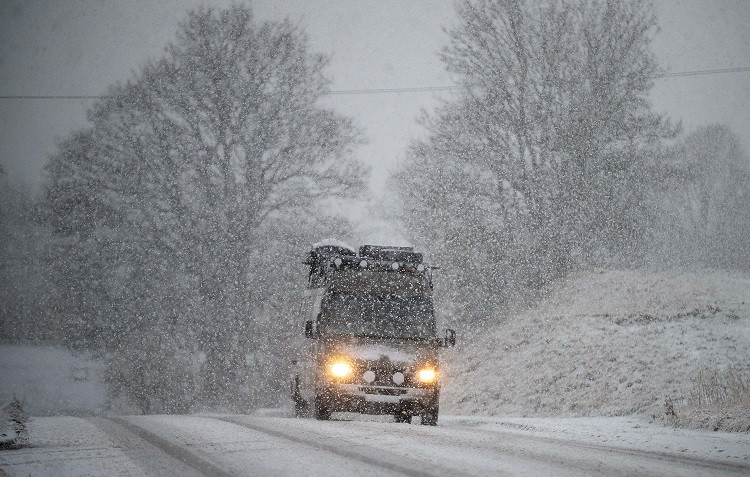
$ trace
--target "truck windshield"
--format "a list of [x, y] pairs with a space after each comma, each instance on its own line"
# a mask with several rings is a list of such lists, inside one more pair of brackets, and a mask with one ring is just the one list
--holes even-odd
[[364, 294], [331, 293], [323, 305], [326, 318], [326, 333], [356, 336], [363, 336], [427, 340], [435, 337], [435, 322], [431, 300], [419, 297], [380, 296]]

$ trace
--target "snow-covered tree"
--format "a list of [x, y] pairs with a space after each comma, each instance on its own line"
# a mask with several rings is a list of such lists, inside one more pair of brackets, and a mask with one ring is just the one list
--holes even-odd
[[[328, 58], [310, 52], [304, 31], [289, 21], [257, 23], [248, 7], [236, 6], [223, 10], [201, 8], [190, 12], [161, 59], [147, 63], [132, 80], [117, 85], [88, 112], [91, 126], [65, 140], [47, 168], [50, 178], [47, 193], [56, 235], [58, 283], [67, 293], [70, 344], [118, 353], [142, 342], [146, 354], [153, 347], [175, 346], [174, 354], [201, 353], [200, 396], [206, 403], [234, 404], [243, 384], [243, 367], [262, 317], [255, 315], [262, 292], [257, 274], [278, 274], [280, 268], [289, 266], [290, 257], [277, 257], [271, 269], [258, 270], [269, 243], [287, 239], [268, 236], [279, 222], [295, 221], [327, 200], [357, 196], [362, 191], [367, 172], [350, 154], [360, 135], [349, 119], [319, 105], [318, 100], [327, 90], [329, 81], [324, 72]], [[140, 333], [168, 333], [180, 334], [180, 340], [132, 339]]]
[[667, 156], [661, 186], [657, 191], [662, 208], [659, 232], [660, 256], [675, 265], [699, 265], [720, 268], [750, 270], [750, 157], [743, 149], [735, 134], [725, 125], [713, 124], [698, 129], [685, 137], [675, 145]]
[[402, 197], [405, 227], [413, 233], [415, 241], [442, 244], [441, 254], [448, 265], [446, 272], [471, 297], [466, 300], [475, 311], [490, 311], [494, 306], [513, 297], [521, 288], [536, 288], [579, 263], [605, 263], [624, 254], [635, 255], [648, 223], [643, 189], [650, 149], [676, 132], [666, 119], [651, 110], [648, 94], [658, 67], [649, 45], [657, 27], [649, 1], [624, 2], [561, 0], [530, 2], [519, 0], [467, 0], [458, 4], [458, 23], [448, 30], [449, 43], [441, 52], [442, 61], [460, 85], [456, 96], [422, 119], [429, 136], [412, 144], [405, 167], [395, 175], [398, 183], [394, 191]]

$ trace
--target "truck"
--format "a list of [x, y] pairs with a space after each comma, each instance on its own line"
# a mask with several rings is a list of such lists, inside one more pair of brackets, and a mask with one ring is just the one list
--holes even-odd
[[433, 302], [433, 268], [424, 263], [422, 254], [409, 247], [362, 245], [358, 251], [344, 243], [334, 240], [326, 240], [313, 245], [304, 263], [309, 267], [307, 286], [303, 294], [299, 315], [305, 338], [294, 360], [291, 382], [291, 396], [296, 416], [312, 415], [319, 420], [329, 420], [332, 412], [351, 412], [369, 414], [392, 414], [397, 422], [411, 423], [414, 416], [419, 416], [422, 425], [437, 425], [441, 379], [439, 348], [455, 346], [456, 336], [454, 329], [445, 329], [442, 337], [438, 337]]

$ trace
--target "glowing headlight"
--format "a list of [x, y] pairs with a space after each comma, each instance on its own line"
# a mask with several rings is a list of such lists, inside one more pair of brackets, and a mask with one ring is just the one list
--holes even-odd
[[422, 383], [433, 383], [437, 377], [437, 373], [435, 369], [429, 368], [422, 368], [417, 373], [417, 379]]
[[347, 377], [352, 374], [352, 368], [350, 364], [344, 361], [335, 361], [329, 365], [329, 372], [332, 377], [337, 378], [343, 378]]

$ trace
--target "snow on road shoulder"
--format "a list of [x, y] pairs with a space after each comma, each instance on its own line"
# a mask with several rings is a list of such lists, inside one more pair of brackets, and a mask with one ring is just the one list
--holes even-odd
[[[142, 442], [128, 433], [116, 428], [111, 430], [104, 419], [98, 418], [92, 420], [73, 417], [61, 416], [57, 417], [36, 417], [29, 422], [29, 443], [24, 448], [0, 452], [0, 469], [10, 475], [29, 476], [130, 475], [134, 476], [153, 475], [182, 475], [188, 477], [197, 474], [187, 467]], [[103, 421], [105, 425], [96, 425], [96, 421]]]
[[750, 465], [750, 434], [690, 429], [675, 429], [652, 423], [636, 417], [591, 417], [569, 418], [528, 418], [465, 416], [442, 416], [442, 425], [451, 428], [463, 428], [467, 427], [540, 437], [569, 440], [583, 444], [628, 449], [646, 452], [665, 453], [693, 458], [727, 462], [733, 464]]

